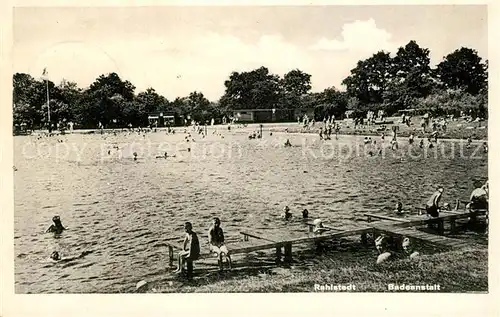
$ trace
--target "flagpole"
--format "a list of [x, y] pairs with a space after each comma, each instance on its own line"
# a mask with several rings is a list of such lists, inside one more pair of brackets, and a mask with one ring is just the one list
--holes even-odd
[[49, 92], [48, 80], [46, 77], [46, 84], [47, 96], [47, 100], [48, 116], [48, 125], [49, 133], [51, 132], [51, 128], [50, 113], [50, 109]]

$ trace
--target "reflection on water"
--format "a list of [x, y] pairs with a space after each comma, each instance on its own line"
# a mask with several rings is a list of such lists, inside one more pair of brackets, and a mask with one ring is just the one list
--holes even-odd
[[[446, 188], [442, 201], [451, 203], [458, 198], [466, 200], [472, 188], [471, 179], [487, 177], [487, 157], [470, 159], [476, 148], [461, 149], [458, 143], [443, 142], [444, 152], [424, 158], [418, 146], [410, 151], [406, 145], [400, 146], [400, 152], [407, 154], [402, 160], [387, 149], [384, 156], [370, 156], [363, 152], [362, 137], [346, 137], [329, 141], [330, 146], [320, 143], [317, 135], [266, 135], [260, 140], [250, 140], [240, 131], [223, 131], [225, 138], [209, 133], [206, 139], [195, 135], [195, 142], [185, 142], [185, 134], [167, 135], [163, 132], [145, 135], [71, 135], [63, 137], [64, 143], [49, 139], [36, 140], [28, 136], [15, 137], [15, 235], [15, 279], [17, 293], [64, 292], [117, 292], [129, 290], [141, 279], [166, 274], [167, 254], [163, 241], [182, 238], [184, 222], [189, 220], [204, 238], [212, 217], [220, 216], [228, 240], [239, 240], [239, 230], [251, 229], [272, 233], [283, 231], [308, 231], [301, 220], [286, 223], [279, 218], [284, 206], [288, 205], [296, 218], [305, 207], [309, 210], [310, 217], [327, 219], [332, 226], [355, 225], [367, 209], [390, 212], [397, 201], [402, 201], [406, 207], [421, 205], [439, 183]], [[50, 224], [52, 215], [60, 215], [64, 226], [69, 229], [57, 237], [44, 233]], [[55, 249], [68, 258], [86, 251], [94, 252], [67, 263], [46, 263], [49, 256]], [[165, 151], [177, 157], [157, 160], [156, 155], [163, 155]], [[288, 148], [282, 147], [287, 138], [295, 146]], [[133, 160], [133, 151], [138, 153], [138, 161]], [[354, 144], [362, 151], [352, 150]], [[455, 146], [455, 156], [449, 155]]]

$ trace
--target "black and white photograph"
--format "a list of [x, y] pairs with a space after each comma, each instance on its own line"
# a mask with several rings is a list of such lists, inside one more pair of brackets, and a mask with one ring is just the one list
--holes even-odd
[[489, 210], [488, 5], [454, 5], [138, 6], [96, 7], [19, 6], [12, 9], [11, 85], [12, 105], [4, 104], [11, 118], [13, 197], [13, 287], [15, 294], [305, 293], [441, 293], [487, 294], [490, 290], [488, 262]]

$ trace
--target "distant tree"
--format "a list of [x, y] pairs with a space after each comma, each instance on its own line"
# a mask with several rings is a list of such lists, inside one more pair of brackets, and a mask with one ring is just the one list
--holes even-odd
[[447, 88], [454, 89], [462, 89], [471, 94], [476, 95], [482, 89], [487, 86], [487, 72], [488, 64], [482, 62], [482, 58], [478, 56], [477, 51], [463, 47], [447, 55], [442, 62], [437, 65], [436, 73], [438, 77]]
[[79, 108], [80, 112], [78, 116], [88, 124], [96, 126], [100, 122], [105, 125], [122, 116], [122, 110], [124, 103], [133, 101], [135, 87], [129, 81], [122, 81], [116, 73], [109, 73], [111, 74], [99, 76], [89, 87], [82, 98], [82, 104]]
[[165, 109], [168, 104], [168, 100], [164, 97], [160, 95], [152, 88], [148, 88], [147, 90], [138, 94], [136, 98], [136, 104], [138, 107], [138, 111], [137, 115], [141, 118], [140, 122], [141, 126], [145, 126], [149, 124], [148, 121], [148, 114], [154, 112], [162, 110], [160, 109]]
[[251, 108], [263, 109], [276, 108], [280, 103], [280, 97], [282, 96], [279, 76], [271, 74], [266, 67], [261, 67], [252, 71], [239, 73], [234, 71], [225, 82], [226, 90], [220, 101], [222, 107], [229, 109], [253, 109]]
[[392, 68], [392, 60], [389, 53], [381, 51], [369, 58], [358, 62], [355, 68], [351, 70], [351, 74], [341, 82], [346, 86], [349, 96], [358, 98], [361, 103], [380, 103], [383, 99], [383, 94], [389, 82]]
[[203, 93], [197, 91], [190, 93], [186, 100], [187, 105], [192, 119], [202, 124], [210, 120], [213, 115], [210, 101], [204, 97]]
[[311, 75], [304, 72], [298, 69], [295, 69], [285, 74], [281, 81], [282, 89], [282, 100], [280, 108], [303, 108], [303, 97], [310, 91], [311, 87]]

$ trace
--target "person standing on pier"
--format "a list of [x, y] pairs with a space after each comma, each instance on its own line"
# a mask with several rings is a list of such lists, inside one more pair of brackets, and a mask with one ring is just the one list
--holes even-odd
[[213, 225], [210, 227], [208, 235], [210, 251], [216, 254], [218, 258], [219, 267], [222, 272], [223, 266], [223, 257], [225, 257], [228, 264], [230, 270], [232, 265], [232, 264], [228, 249], [225, 245], [224, 240], [224, 234], [222, 229], [220, 226], [220, 220], [217, 216], [213, 220]]
[[438, 217], [439, 215], [439, 202], [441, 198], [443, 191], [444, 191], [443, 187], [439, 186], [437, 189], [429, 199], [426, 204], [426, 213], [433, 217]]

